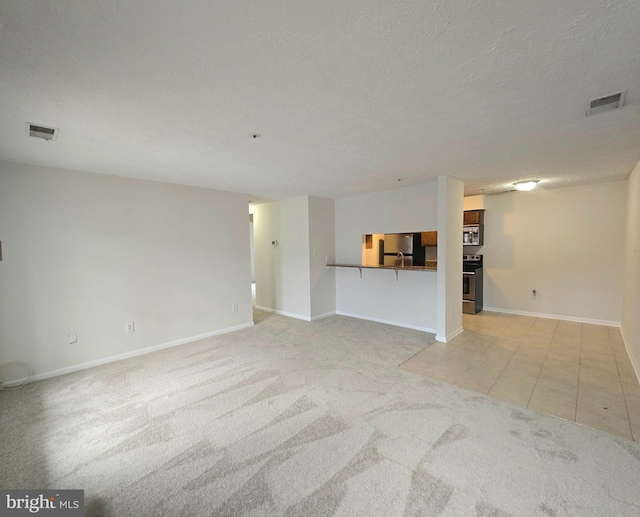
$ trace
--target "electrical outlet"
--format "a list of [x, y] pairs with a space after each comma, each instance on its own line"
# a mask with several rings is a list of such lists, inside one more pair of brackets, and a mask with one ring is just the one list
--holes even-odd
[[77, 333], [69, 333], [68, 336], [68, 344], [76, 344], [77, 342]]
[[130, 333], [134, 332], [135, 328], [134, 327], [134, 322], [127, 322], [125, 325], [125, 331], [126, 333]]
[[238, 312], [238, 305], [237, 303], [233, 303], [231, 306], [232, 313], [233, 312]]
[[537, 290], [535, 289], [533, 289], [532, 292], [532, 298], [536, 298], [537, 294]]

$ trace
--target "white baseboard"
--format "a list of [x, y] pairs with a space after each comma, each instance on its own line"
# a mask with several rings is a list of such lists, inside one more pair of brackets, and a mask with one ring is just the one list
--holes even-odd
[[436, 335], [436, 341], [444, 343], [447, 343], [460, 334], [464, 331], [463, 327], [461, 325], [461, 327], [454, 331], [449, 334], [450, 335], [444, 336], [440, 335]]
[[640, 369], [638, 364], [634, 356], [631, 352], [630, 344], [624, 332], [624, 328], [621, 324], [620, 329], [621, 333], [627, 354], [629, 358], [639, 383], [640, 383]]
[[329, 317], [336, 315], [336, 313], [335, 311], [331, 311], [326, 313], [315, 316], [311, 318], [311, 321], [315, 321]]
[[311, 321], [311, 318], [309, 317], [296, 314], [265, 307], [256, 305], [256, 309], [289, 317], [306, 321]]
[[615, 321], [594, 319], [552, 314], [521, 311], [507, 309], [488, 307], [483, 307], [484, 311], [519, 315], [549, 319], [556, 319], [566, 321], [614, 327], [620, 327], [620, 322]]
[[[251, 322], [199, 335], [181, 339], [162, 344], [144, 348], [129, 352], [87, 362], [51, 371], [38, 374], [32, 376], [31, 381], [38, 381], [67, 374], [110, 363], [130, 358], [148, 354], [161, 350], [181, 345], [214, 336], [224, 334], [251, 327], [255, 324]], [[10, 383], [20, 383], [19, 379]]]
[[351, 313], [348, 313], [340, 311], [336, 311], [337, 316], [338, 315], [361, 319], [391, 325], [406, 328], [412, 329], [435, 334], [436, 330], [430, 328], [407, 324], [402, 323], [394, 321], [385, 320]]

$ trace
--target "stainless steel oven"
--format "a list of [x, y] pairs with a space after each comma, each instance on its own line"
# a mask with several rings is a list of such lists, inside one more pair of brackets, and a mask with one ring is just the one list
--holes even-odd
[[476, 289], [475, 286], [476, 276], [475, 272], [463, 272], [463, 300], [475, 300]]
[[483, 309], [483, 259], [482, 255], [463, 255], [463, 313], [471, 314], [475, 314]]

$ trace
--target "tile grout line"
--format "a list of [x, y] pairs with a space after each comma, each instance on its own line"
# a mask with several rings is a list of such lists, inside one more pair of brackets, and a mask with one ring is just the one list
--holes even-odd
[[618, 378], [623, 395], [623, 399], [625, 404], [625, 408], [627, 413], [627, 418], [630, 434], [631, 432], [632, 441], [635, 441], [633, 430], [631, 426], [631, 413], [629, 412], [629, 408], [627, 400], [627, 396], [622, 382], [620, 371], [620, 366], [618, 362], [618, 358], [613, 347], [610, 336], [609, 334], [609, 343], [613, 352], [615, 364], [616, 364], [616, 369], [618, 374]]
[[[548, 352], [550, 346], [550, 344], [545, 353], [545, 354], [541, 367], [530, 395], [526, 406], [528, 408], [539, 381], [541, 374], [542, 371], [547, 358]], [[538, 321], [539, 318], [538, 318], [534, 321]], [[557, 327], [557, 321], [556, 323], [556, 329]], [[554, 329], [554, 333], [555, 335], [555, 331]]]
[[[620, 387], [622, 391], [625, 408], [627, 411], [627, 422], [628, 426], [629, 436], [631, 436], [631, 441], [634, 441], [633, 436], [633, 432], [631, 428], [630, 419], [628, 408], [619, 372], [619, 368], [617, 359], [615, 355], [615, 351], [611, 343], [610, 337], [608, 334], [608, 342], [614, 355], [614, 360], [618, 374], [618, 377], [620, 381]], [[583, 341], [581, 336], [581, 346], [580, 363], [582, 367], [582, 345]], [[615, 433], [611, 431], [604, 431], [616, 435], [621, 436], [620, 433]], [[598, 427], [594, 428], [602, 429]], [[589, 425], [593, 427], [595, 426]]]
[[[485, 354], [487, 349], [490, 348], [493, 343], [498, 340], [501, 334], [508, 326], [508, 324], [498, 332], [494, 337], [494, 338], [480, 355], [479, 357]], [[500, 372], [487, 391], [486, 394], [487, 396], [493, 388], [511, 359], [513, 352], [511, 356]], [[471, 368], [469, 367], [460, 376], [456, 378], [455, 382], [468, 370]]]
[[504, 371], [511, 360], [515, 352], [514, 350], [513, 352], [509, 358], [509, 360], [507, 361], [494, 381], [488, 391], [487, 394], [491, 391], [497, 382], [504, 372]]
[[[580, 355], [579, 353], [578, 362], [578, 379], [576, 382], [576, 393], [574, 405], [574, 416], [572, 420], [576, 424], [577, 412], [577, 402], [579, 387], [580, 362]], [[553, 340], [557, 333], [558, 328], [559, 324], [559, 320], [557, 321], [556, 327], [552, 336], [551, 341], [553, 344]], [[545, 364], [547, 358], [545, 356]], [[544, 363], [543, 368], [544, 370]], [[548, 357], [548, 351], [547, 354]]]
[[[492, 385], [487, 394], [491, 391], [497, 382], [504, 372], [504, 371], [513, 358], [516, 352], [522, 345], [522, 341], [520, 341], [518, 345], [512, 352], [508, 360], [505, 365], [500, 372], [500, 373]], [[501, 332], [507, 329], [511, 324], [509, 324], [504, 327]]]

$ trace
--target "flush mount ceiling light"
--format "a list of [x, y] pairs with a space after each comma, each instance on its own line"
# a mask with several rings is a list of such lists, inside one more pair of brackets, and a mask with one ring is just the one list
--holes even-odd
[[534, 189], [539, 181], [540, 180], [529, 180], [527, 181], [523, 181], [514, 183], [515, 188], [520, 191], [529, 191]]
[[59, 131], [59, 129], [47, 127], [26, 122], [25, 127], [27, 136], [44, 139], [44, 140], [49, 141], [57, 139]]

